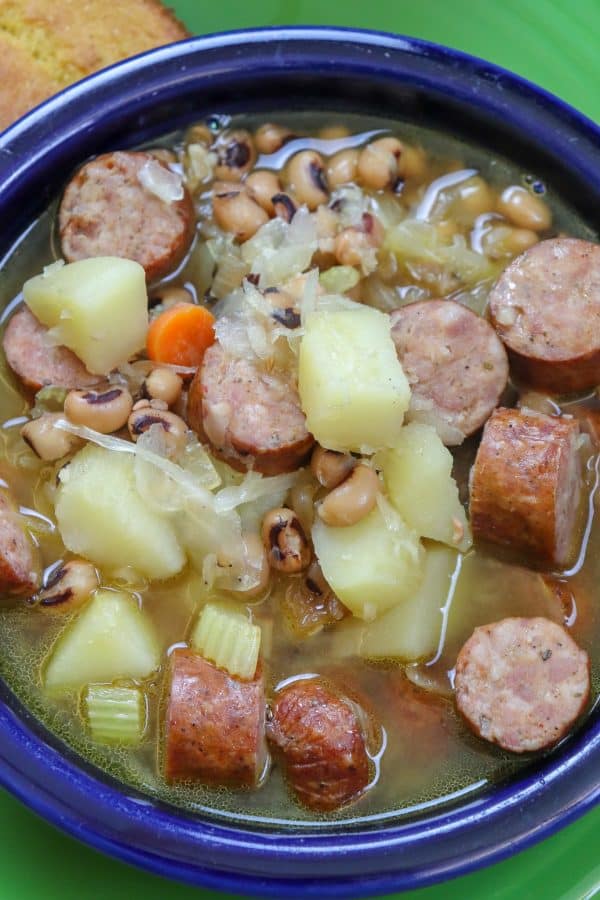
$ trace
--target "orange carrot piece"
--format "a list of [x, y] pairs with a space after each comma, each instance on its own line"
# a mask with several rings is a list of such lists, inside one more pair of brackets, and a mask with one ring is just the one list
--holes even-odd
[[207, 309], [188, 303], [179, 303], [161, 313], [151, 322], [148, 330], [146, 343], [148, 356], [153, 361], [193, 367], [201, 364], [205, 351], [215, 340], [214, 324], [215, 318]]

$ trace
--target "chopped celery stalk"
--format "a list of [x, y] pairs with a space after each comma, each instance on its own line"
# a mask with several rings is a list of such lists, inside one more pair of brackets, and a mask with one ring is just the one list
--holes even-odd
[[133, 745], [140, 743], [146, 726], [146, 704], [143, 692], [138, 687], [122, 687], [94, 684], [90, 684], [87, 689], [84, 700], [84, 708], [92, 738], [97, 742]]
[[345, 265], [343, 266], [334, 266], [319, 275], [319, 281], [321, 286], [330, 294], [343, 294], [357, 285], [360, 279], [360, 275], [356, 268], [352, 266]]
[[261, 628], [251, 623], [245, 614], [223, 604], [209, 602], [203, 607], [191, 637], [191, 646], [207, 659], [219, 667], [225, 669], [230, 675], [249, 680], [254, 677], [257, 665], [261, 638]]

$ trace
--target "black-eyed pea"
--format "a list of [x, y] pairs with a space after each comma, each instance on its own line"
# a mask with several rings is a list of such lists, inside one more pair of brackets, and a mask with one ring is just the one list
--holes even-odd
[[214, 149], [218, 156], [218, 163], [214, 171], [215, 178], [232, 181], [239, 181], [252, 170], [256, 161], [256, 150], [253, 139], [249, 132], [243, 129], [223, 132], [214, 143]]
[[481, 243], [483, 253], [493, 259], [500, 259], [511, 258], [520, 254], [536, 244], [540, 240], [536, 232], [528, 229], [516, 228], [508, 225], [498, 224], [490, 228], [482, 234]]
[[552, 223], [552, 215], [550, 209], [543, 200], [520, 185], [511, 185], [504, 190], [498, 199], [497, 210], [503, 215], [514, 225], [520, 228], [537, 232], [549, 229]]
[[150, 301], [150, 306], [155, 306], [159, 304], [165, 309], [169, 308], [177, 304], [184, 303], [192, 303], [194, 298], [191, 293], [185, 288], [179, 286], [167, 285], [153, 292]]
[[64, 405], [64, 412], [66, 417], [75, 424], [84, 426], [101, 433], [108, 434], [118, 430], [126, 424], [133, 407], [133, 399], [130, 393], [126, 388], [116, 385], [107, 385], [100, 388], [81, 390], [72, 390], [67, 394]]
[[318, 134], [319, 139], [324, 140], [341, 140], [350, 136], [351, 132], [347, 126], [340, 124], [337, 124], [321, 128]]
[[291, 222], [297, 210], [297, 205], [289, 193], [279, 192], [272, 197], [272, 202], [275, 215], [280, 218], [289, 223]]
[[480, 215], [493, 210], [496, 204], [496, 197], [492, 189], [484, 179], [476, 175], [457, 187], [456, 199], [453, 205], [462, 219], [472, 223]]
[[45, 413], [40, 416], [26, 423], [21, 430], [21, 437], [39, 458], [46, 461], [52, 461], [60, 459], [83, 446], [83, 440], [77, 436], [56, 427], [56, 422], [64, 418], [63, 413]]
[[269, 155], [276, 152], [288, 141], [295, 137], [294, 133], [287, 127], [274, 123], [265, 123], [256, 130], [254, 137], [254, 142], [258, 152], [265, 155]]
[[271, 216], [275, 215], [275, 210], [273, 204], [273, 197], [281, 193], [282, 189], [281, 183], [278, 177], [274, 172], [267, 170], [255, 170], [249, 174], [244, 183], [252, 198]]
[[364, 464], [358, 464], [352, 470], [346, 479], [331, 491], [317, 508], [318, 516], [328, 525], [334, 527], [344, 527], [354, 525], [370, 513], [376, 504], [379, 487], [379, 480], [375, 471]]
[[196, 143], [204, 144], [208, 147], [212, 145], [215, 136], [208, 126], [201, 124], [197, 124], [190, 127], [187, 131], [185, 135], [184, 141], [186, 145]]
[[142, 386], [142, 394], [145, 398], [162, 400], [169, 406], [173, 406], [180, 398], [183, 386], [182, 380], [177, 373], [166, 367], [159, 367], [152, 370], [146, 378]]
[[306, 535], [298, 518], [293, 510], [286, 508], [276, 508], [268, 512], [262, 520], [261, 535], [266, 551], [270, 566], [279, 571], [289, 574], [297, 573], [307, 567], [311, 560], [311, 551]]
[[287, 185], [300, 204], [305, 204], [311, 211], [316, 209], [319, 205], [328, 201], [329, 193], [324, 161], [320, 154], [311, 150], [305, 150], [294, 155], [288, 163], [285, 177]]
[[384, 232], [383, 227], [378, 219], [370, 213], [363, 214], [361, 227], [351, 226], [339, 232], [335, 239], [333, 250], [336, 259], [341, 265], [361, 267], [363, 271], [373, 271], [376, 261], [373, 253], [382, 243]]
[[358, 166], [359, 152], [357, 149], [352, 148], [340, 151], [330, 158], [327, 165], [327, 177], [330, 188], [333, 189], [342, 185], [353, 183], [356, 178]]
[[311, 472], [320, 484], [327, 489], [333, 489], [346, 479], [356, 465], [356, 460], [348, 453], [327, 449], [318, 444], [312, 455], [310, 464]]
[[393, 187], [399, 176], [399, 163], [403, 150], [403, 144], [396, 138], [387, 137], [376, 140], [369, 144], [360, 152], [357, 165], [357, 179], [366, 187], [377, 190]]
[[145, 408], [163, 411], [168, 409], [168, 404], [162, 399], [147, 398], [143, 397], [134, 403], [131, 411], [136, 411]]
[[79, 608], [99, 585], [98, 573], [93, 565], [85, 560], [75, 559], [63, 563], [53, 572], [44, 587], [31, 601], [31, 605], [40, 611], [48, 614], [61, 615], [68, 614]]
[[269, 215], [253, 198], [245, 188], [236, 184], [220, 182], [213, 187], [213, 214], [216, 222], [224, 230], [234, 235], [242, 243], [252, 237], [260, 227], [269, 221]]
[[157, 401], [146, 402], [147, 406], [137, 403], [128, 420], [127, 424], [130, 435], [134, 442], [154, 425], [160, 426], [163, 431], [169, 455], [176, 456], [183, 451], [187, 442], [188, 428], [184, 420], [167, 409], [157, 408]]
[[421, 147], [403, 144], [401, 153], [398, 159], [398, 176], [403, 179], [411, 178], [420, 179], [424, 177], [427, 171], [427, 158], [425, 152]]

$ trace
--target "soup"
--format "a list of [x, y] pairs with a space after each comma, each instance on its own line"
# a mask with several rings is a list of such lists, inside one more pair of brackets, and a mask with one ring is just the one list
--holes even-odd
[[[2, 407], [4, 519], [23, 556], [6, 558], [5, 608], [0, 613], [3, 676], [38, 718], [76, 750], [119, 780], [171, 803], [224, 816], [293, 824], [398, 816], [446, 802], [509, 776], [562, 739], [590, 708], [597, 687], [599, 626], [594, 597], [599, 539], [593, 515], [597, 484], [596, 346], [553, 357], [546, 344], [533, 352], [518, 345], [517, 325], [537, 314], [535, 291], [544, 272], [557, 295], [598, 272], [594, 235], [551, 188], [506, 162], [432, 132], [386, 122], [297, 116], [276, 124], [214, 117], [143, 151], [114, 152], [87, 163], [11, 254], [1, 278], [5, 310]], [[551, 684], [553, 699], [543, 711], [516, 683]], [[531, 308], [516, 311], [510, 285], [525, 278]], [[478, 671], [483, 649], [506, 675]], [[507, 727], [508, 710], [521, 726], [516, 735]]]

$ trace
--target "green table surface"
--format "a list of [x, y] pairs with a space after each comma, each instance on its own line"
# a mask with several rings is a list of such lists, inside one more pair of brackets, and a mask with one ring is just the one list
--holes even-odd
[[[215, 0], [171, 0], [171, 5], [192, 32], [200, 34], [242, 27], [296, 24], [344, 25], [394, 31], [455, 47], [500, 64], [545, 87], [600, 122], [600, 0], [406, 0]], [[92, 898], [163, 900], [227, 900], [229, 896], [169, 882], [98, 854], [54, 829], [2, 791], [0, 795], [0, 900], [39, 898], [46, 900], [78, 900]], [[466, 898], [493, 900], [523, 900], [527, 898], [578, 900], [600, 894], [599, 808], [550, 838], [508, 860], [450, 882], [401, 895], [409, 900], [456, 900]]]

